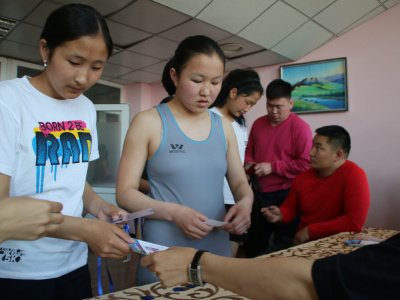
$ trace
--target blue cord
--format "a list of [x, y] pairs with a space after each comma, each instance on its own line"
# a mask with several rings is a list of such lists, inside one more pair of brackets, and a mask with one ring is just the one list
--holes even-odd
[[[103, 292], [101, 278], [101, 259], [102, 258], [98, 257], [98, 272], [97, 274], [98, 278], [97, 282], [98, 288], [98, 293], [100, 296], [103, 295]], [[106, 269], [109, 281], [110, 289], [110, 293], [113, 293], [114, 291], [113, 282], [109, 270], [107, 262], [107, 258], [106, 261]], [[129, 230], [129, 226], [128, 224], [124, 224], [124, 230], [129, 234], [130, 234]]]
[[98, 259], [98, 272], [97, 274], [98, 278], [97, 282], [98, 288], [98, 293], [99, 295], [103, 295], [103, 292], [101, 278], [101, 259], [100, 257], [96, 258]]
[[[102, 258], [98, 257], [98, 275], [97, 273], [98, 279], [97, 281], [98, 285], [98, 293], [99, 295], [103, 295], [103, 291], [101, 279], [101, 259]], [[111, 274], [110, 274], [107, 262], [107, 258], [106, 261], [106, 269], [109, 281], [110, 289], [110, 293], [113, 293], [114, 291], [113, 283], [112, 281]]]

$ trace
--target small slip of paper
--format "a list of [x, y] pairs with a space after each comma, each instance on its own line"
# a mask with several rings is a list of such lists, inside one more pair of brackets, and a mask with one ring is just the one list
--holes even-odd
[[378, 243], [380, 242], [376, 241], [364, 240], [354, 239], [356, 240], [347, 240], [344, 242], [348, 245], [346, 246], [361, 247], [367, 245], [379, 244]]
[[164, 246], [152, 243], [137, 239], [133, 239], [135, 240], [135, 243], [128, 243], [128, 244], [133, 251], [136, 252], [140, 253], [144, 255], [147, 255], [153, 252], [156, 252], [165, 250], [169, 248], [169, 247]]
[[152, 208], [150, 208], [148, 209], [142, 210], [137, 212], [131, 213], [122, 216], [121, 215], [119, 219], [115, 220], [109, 220], [110, 223], [115, 224], [126, 222], [130, 220], [134, 220], [135, 219], [153, 214], [154, 214], [154, 212]]
[[204, 223], [209, 226], [217, 227], [221, 227], [229, 223], [225, 222], [224, 222], [211, 219], [209, 219], [204, 222]]

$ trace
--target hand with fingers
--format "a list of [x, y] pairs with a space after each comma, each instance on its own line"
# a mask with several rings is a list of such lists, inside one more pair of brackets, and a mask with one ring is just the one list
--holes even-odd
[[176, 211], [173, 217], [173, 221], [182, 233], [186, 236], [192, 239], [201, 239], [207, 235], [212, 229], [214, 228], [203, 223], [209, 218], [194, 209], [181, 205]]
[[229, 222], [228, 224], [222, 227], [222, 229], [232, 234], [241, 235], [250, 227], [251, 223], [251, 219], [252, 201], [244, 199], [242, 199], [229, 209], [224, 219], [225, 222]]
[[136, 243], [126, 232], [115, 225], [101, 220], [90, 219], [86, 219], [84, 229], [82, 227], [83, 241], [87, 243], [92, 250], [98, 257], [105, 258], [109, 258], [122, 259], [132, 252], [128, 243]]
[[192, 248], [178, 247], [172, 247], [164, 251], [154, 252], [149, 255], [144, 257], [141, 261], [141, 264], [146, 267], [149, 272], [154, 272], [155, 276], [160, 279], [161, 284], [165, 287], [170, 287], [185, 282], [189, 282], [188, 267], [192, 260], [197, 250]]
[[254, 174], [259, 177], [268, 175], [272, 173], [272, 167], [271, 163], [267, 162], [261, 162], [263, 163], [258, 163], [254, 168]]
[[45, 236], [58, 230], [65, 217], [61, 213], [63, 206], [61, 203], [43, 200], [24, 197], [19, 197], [17, 198], [9, 198], [0, 200], [0, 220], [1, 224], [0, 237], [0, 242], [11, 239], [16, 240], [34, 240]]
[[281, 222], [282, 220], [282, 214], [278, 206], [271, 206], [270, 207], [266, 207], [261, 209], [261, 211], [269, 223], [274, 223]]

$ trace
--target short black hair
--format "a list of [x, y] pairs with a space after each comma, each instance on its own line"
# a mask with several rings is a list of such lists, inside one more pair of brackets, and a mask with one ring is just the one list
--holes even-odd
[[289, 100], [292, 98], [292, 92], [293, 88], [291, 84], [281, 79], [276, 79], [272, 81], [271, 81], [267, 87], [266, 90], [266, 96], [267, 100], [273, 100], [278, 99], [283, 97]]
[[351, 141], [350, 136], [347, 130], [346, 131], [343, 127], [336, 125], [331, 125], [327, 126], [321, 127], [315, 130], [316, 134], [328, 137], [328, 142], [334, 149], [335, 150], [341, 150], [348, 156], [350, 152], [351, 146]]

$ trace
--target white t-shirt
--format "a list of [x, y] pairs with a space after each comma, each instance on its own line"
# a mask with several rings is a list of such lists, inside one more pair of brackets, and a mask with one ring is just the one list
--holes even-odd
[[[239, 152], [242, 163], [243, 164], [244, 163], [244, 159], [246, 146], [247, 140], [248, 142], [247, 128], [246, 126], [242, 126], [237, 122], [235, 121], [231, 122], [231, 123], [233, 127], [237, 140]], [[224, 178], [224, 185], [223, 189], [224, 195], [224, 203], [227, 204], [235, 204], [234, 198], [226, 178]], [[223, 117], [223, 116], [216, 107], [214, 107], [210, 109], [211, 111], [218, 114], [218, 115]]]
[[[89, 99], [82, 95], [75, 99], [58, 100], [48, 97], [34, 88], [26, 77], [0, 82], [0, 172], [11, 177], [10, 190], [10, 197], [23, 196], [60, 202], [63, 206], [62, 214], [70, 216], [81, 217], [83, 206], [82, 197], [85, 185], [88, 161], [99, 158], [96, 124], [96, 112], [93, 104]], [[35, 241], [16, 241], [10, 240], [0, 244], [0, 278], [27, 279], [45, 279], [59, 277], [87, 264], [87, 245], [82, 242], [51, 238], [42, 238]]]

